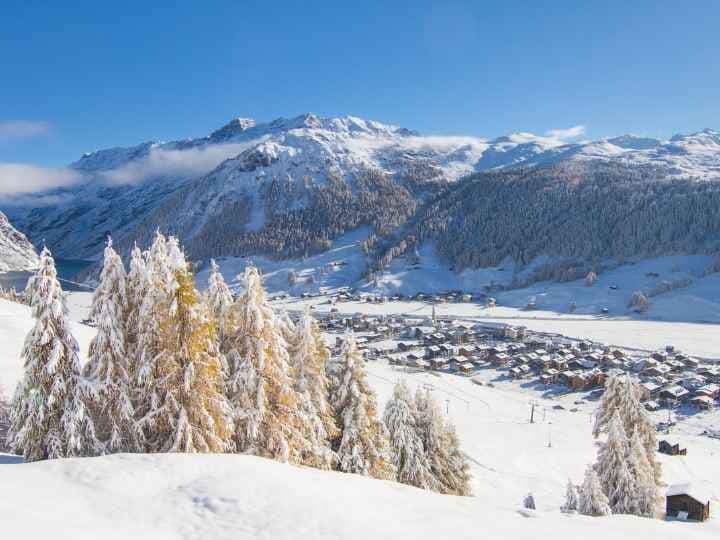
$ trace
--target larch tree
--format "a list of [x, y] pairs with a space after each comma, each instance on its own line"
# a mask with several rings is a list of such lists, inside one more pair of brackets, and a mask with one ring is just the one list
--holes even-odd
[[615, 411], [619, 409], [623, 398], [623, 384], [621, 376], [609, 376], [606, 380], [601, 402], [595, 414], [595, 420], [593, 428], [593, 436], [597, 439], [601, 434], [606, 432], [609, 423]]
[[436, 484], [431, 488], [441, 493], [462, 496], [471, 496], [471, 489], [470, 485], [471, 477], [469, 464], [465, 455], [460, 448], [460, 443], [454, 426], [450, 421], [445, 419], [438, 403], [428, 391], [424, 392], [418, 390], [416, 394], [417, 424]]
[[299, 410], [300, 426], [304, 439], [309, 443], [302, 456], [302, 463], [322, 469], [329, 469], [333, 467], [336, 457], [331, 447], [331, 441], [335, 439], [339, 433], [329, 401], [328, 383], [325, 373], [325, 364], [327, 360], [327, 349], [322, 346], [322, 337], [316, 324], [307, 307], [300, 321], [295, 327], [294, 347], [291, 353], [291, 364], [295, 385], [299, 398]]
[[11, 406], [8, 445], [14, 452], [20, 454], [28, 461], [77, 456], [94, 455], [102, 451], [102, 446], [96, 438], [93, 422], [86, 405], [88, 387], [82, 377], [77, 343], [72, 334], [60, 284], [57, 279], [54, 261], [48, 249], [44, 248], [41, 254], [39, 271], [31, 278], [28, 288], [32, 293], [30, 300], [31, 312], [36, 322], [26, 338], [22, 351], [24, 366], [24, 375], [17, 388]]
[[578, 513], [590, 516], [605, 516], [611, 514], [611, 510], [608, 499], [603, 490], [596, 471], [592, 466], [588, 466], [585, 472], [584, 480], [578, 495]]
[[629, 443], [619, 414], [615, 411], [608, 425], [608, 431], [607, 440], [602, 444], [598, 453], [598, 459], [596, 465], [596, 469], [603, 491], [606, 495], [613, 513], [620, 514], [637, 514], [637, 492], [635, 479], [628, 463]]
[[384, 425], [377, 417], [376, 397], [366, 380], [363, 358], [358, 348], [353, 334], [349, 333], [345, 337], [341, 354], [338, 360], [337, 372], [338, 382], [331, 399], [336, 415], [337, 423], [341, 433], [337, 444], [338, 466], [340, 471], [365, 475], [381, 479], [395, 479], [395, 471], [390, 455], [388, 435]]
[[398, 482], [425, 489], [434, 489], [436, 482], [432, 474], [428, 457], [425, 450], [417, 422], [418, 415], [415, 401], [406, 383], [402, 379], [394, 387], [393, 395], [386, 405], [383, 420], [388, 431], [391, 454], [396, 472]]
[[172, 260], [169, 256], [169, 240], [158, 231], [146, 255], [146, 275], [144, 296], [139, 307], [137, 342], [137, 363], [134, 384], [136, 391], [133, 395], [136, 417], [145, 437], [145, 450], [151, 452], [159, 450], [156, 422], [164, 402], [162, 386], [166, 375], [161, 369], [160, 362], [167, 346], [164, 339], [162, 323], [169, 316], [175, 316], [178, 284], [177, 273], [185, 270], [185, 263], [174, 255]]
[[98, 438], [104, 443], [106, 452], [137, 452], [143, 449], [142, 434], [134, 418], [134, 411], [130, 397], [130, 385], [128, 356], [126, 350], [124, 309], [127, 305], [126, 276], [121, 258], [112, 247], [112, 242], [109, 238], [104, 253], [104, 262], [99, 284], [94, 293], [90, 315], [97, 328], [97, 332], [90, 344], [88, 362], [85, 366], [84, 373], [91, 385], [92, 391], [90, 395], [89, 407], [93, 416]]
[[656, 430], [654, 425], [641, 402], [642, 390], [639, 384], [626, 375], [622, 381], [620, 392], [620, 401], [618, 405], [618, 411], [628, 438], [630, 441], [636, 433], [642, 445], [643, 457], [648, 463], [653, 473], [653, 478], [657, 489], [661, 484], [662, 471], [660, 463], [654, 458], [657, 446]]
[[659, 498], [658, 487], [655, 480], [654, 469], [652, 465], [647, 458], [646, 451], [638, 431], [634, 431], [629, 440], [629, 444], [628, 465], [635, 482], [636, 500], [636, 511], [638, 515], [649, 517], [654, 517]]
[[224, 394], [220, 354], [216, 341], [214, 325], [194, 285], [192, 273], [187, 268], [176, 271], [177, 287], [164, 315], [161, 320], [163, 350], [157, 361], [157, 369], [160, 375], [158, 387], [159, 404], [153, 422], [153, 442], [157, 450], [162, 452], [219, 453], [233, 449], [232, 439], [233, 431], [232, 411]]
[[290, 374], [287, 346], [275, 312], [268, 302], [258, 269], [248, 265], [244, 277], [246, 288], [233, 304], [232, 311], [235, 323], [234, 334], [230, 337], [229, 356], [232, 371], [228, 386], [228, 396], [235, 415], [235, 441], [238, 451], [301, 464], [303, 453], [308, 450], [308, 443], [302, 435], [298, 413], [299, 399]]

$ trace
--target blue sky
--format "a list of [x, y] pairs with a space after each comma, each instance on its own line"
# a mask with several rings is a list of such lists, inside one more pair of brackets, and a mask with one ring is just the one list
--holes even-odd
[[398, 1], [328, 2], [193, 1], [183, 2], [42, 2], [3, 0], [0, 39], [0, 162], [59, 166], [77, 159], [82, 152], [107, 147], [204, 135], [237, 115], [266, 120], [311, 111], [326, 116], [351, 114], [405, 126], [426, 133], [495, 136], [514, 131], [544, 133], [552, 129], [585, 125], [585, 137], [594, 138], [628, 132], [656, 137], [720, 126], [720, 1], [637, 1], [469, 2]]

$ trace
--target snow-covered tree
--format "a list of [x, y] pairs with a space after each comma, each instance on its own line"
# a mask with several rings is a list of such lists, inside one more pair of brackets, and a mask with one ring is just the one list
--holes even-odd
[[88, 388], [81, 376], [77, 342], [72, 335], [60, 284], [57, 279], [54, 261], [48, 249], [44, 248], [41, 254], [39, 270], [32, 278], [28, 288], [32, 293], [30, 304], [35, 323], [26, 338], [22, 351], [24, 363], [24, 375], [17, 388], [11, 407], [8, 446], [29, 461], [75, 456], [92, 455], [101, 452], [101, 445], [96, 437], [93, 423], [85, 402]]
[[534, 497], [532, 493], [527, 493], [523, 500], [523, 507], [527, 509], [535, 510], [536, 506]]
[[596, 469], [603, 491], [606, 495], [613, 513], [628, 514], [635, 514], [638, 509], [636, 483], [628, 464], [629, 443], [619, 415], [616, 409], [608, 425], [607, 441], [601, 444], [596, 465]]
[[647, 461], [653, 472], [655, 486], [660, 487], [662, 473], [660, 463], [656, 461], [655, 454], [657, 446], [656, 429], [646, 410], [641, 403], [642, 389], [638, 383], [626, 375], [622, 381], [620, 392], [621, 399], [617, 408], [629, 441], [637, 434], [642, 445], [644, 455], [643, 460]]
[[4, 452], [10, 450], [6, 447], [7, 435], [10, 425], [10, 405], [6, 394], [4, 388], [0, 385], [0, 452]]
[[655, 472], [652, 465], [647, 458], [646, 451], [637, 429], [630, 438], [629, 442], [628, 463], [631, 474], [633, 475], [636, 501], [635, 507], [638, 514], [643, 516], [650, 517], [654, 517], [659, 497], [658, 488], [655, 479]]
[[246, 288], [233, 305], [232, 310], [235, 323], [234, 333], [231, 337], [228, 356], [231, 372], [228, 394], [236, 419], [235, 442], [239, 451], [296, 463], [302, 462], [302, 454], [308, 450], [308, 442], [303, 438], [298, 415], [299, 399], [290, 374], [287, 346], [275, 312], [268, 302], [258, 270], [251, 266], [247, 266], [244, 277]]
[[471, 478], [470, 468], [464, 453], [461, 451], [458, 437], [454, 427], [450, 421], [444, 419], [442, 412], [437, 402], [429, 392], [418, 389], [415, 400], [417, 415], [416, 423], [434, 479], [434, 485], [430, 488], [441, 493], [454, 495], [467, 496], [471, 494], [470, 482]]
[[90, 316], [97, 326], [97, 333], [90, 344], [88, 362], [85, 366], [84, 373], [91, 385], [89, 408], [93, 416], [98, 438], [104, 443], [106, 452], [130, 452], [141, 451], [143, 447], [142, 434], [134, 418], [134, 411], [130, 397], [130, 383], [125, 338], [125, 317], [124, 310], [127, 305], [126, 284], [126, 276], [121, 258], [112, 247], [112, 240], [108, 239], [104, 255], [104, 263], [100, 278], [100, 283], [94, 293]]
[[591, 287], [597, 282], [598, 278], [597, 274], [593, 271], [591, 271], [586, 275], [585, 280], [586, 286]]
[[622, 377], [618, 376], [611, 376], [606, 379], [601, 402], [595, 414], [595, 420], [593, 428], [593, 434], [595, 438], [606, 432], [610, 421], [613, 415], [619, 408], [623, 398], [623, 384]]
[[638, 313], [642, 313], [648, 310], [650, 306], [650, 299], [641, 291], [635, 291], [632, 295], [630, 300], [628, 306]]
[[223, 354], [227, 354], [228, 344], [228, 335], [232, 333], [232, 322], [229, 316], [230, 308], [233, 302], [233, 296], [222, 275], [215, 261], [211, 259], [211, 270], [206, 293], [206, 301], [215, 324], [220, 350]]
[[395, 385], [392, 398], [388, 402], [385, 409], [383, 420], [388, 432], [392, 459], [396, 470], [396, 477], [399, 482], [426, 489], [434, 489], [436, 482], [431, 472], [430, 463], [423, 444], [418, 427], [416, 423], [418, 414], [414, 399], [406, 383], [402, 380]]
[[388, 434], [382, 422], [378, 421], [376, 398], [374, 393], [367, 383], [364, 371], [364, 361], [358, 348], [353, 334], [349, 333], [345, 337], [337, 368], [337, 385], [331, 398], [341, 435], [337, 444], [338, 468], [344, 472], [360, 474], [382, 479], [394, 479], [395, 472], [389, 452]]
[[135, 244], [131, 252], [129, 267], [126, 278], [124, 318], [125, 350], [128, 360], [130, 387], [134, 390], [137, 378], [137, 370], [139, 363], [140, 353], [138, 345], [141, 328], [140, 321], [140, 315], [141, 307], [147, 291], [147, 285], [148, 279], [146, 262], [143, 254], [139, 247]]
[[603, 516], [611, 514], [611, 510], [607, 497], [603, 491], [596, 471], [592, 466], [588, 466], [586, 470], [584, 480], [578, 495], [578, 513], [590, 516]]
[[218, 453], [231, 450], [233, 429], [232, 412], [223, 391], [221, 363], [213, 323], [194, 285], [192, 273], [187, 268], [176, 272], [177, 287], [166, 308], [161, 313], [161, 333], [163, 348], [156, 361], [156, 369], [159, 376], [156, 388], [158, 400], [151, 413], [145, 420], [150, 436], [151, 447], [160, 452]]
[[329, 401], [328, 382], [325, 373], [325, 364], [327, 360], [327, 350], [324, 346], [319, 330], [307, 307], [295, 330], [294, 347], [291, 353], [291, 361], [296, 390], [299, 395], [299, 406], [300, 428], [305, 439], [308, 443], [307, 449], [303, 452], [302, 463], [323, 469], [331, 469], [336, 458], [331, 448], [331, 441], [335, 439], [339, 433]]
[[561, 511], [565, 513], [572, 513], [578, 511], [578, 495], [576, 487], [573, 483], [569, 478], [566, 488], [566, 495], [565, 502], [561, 508]]

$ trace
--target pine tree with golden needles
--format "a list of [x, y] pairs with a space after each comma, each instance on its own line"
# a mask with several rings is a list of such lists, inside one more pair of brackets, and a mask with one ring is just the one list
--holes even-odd
[[288, 350], [276, 314], [268, 303], [258, 270], [250, 265], [244, 275], [246, 287], [231, 309], [235, 327], [228, 355], [231, 375], [228, 385], [228, 395], [235, 414], [235, 440], [238, 451], [295, 463], [302, 463], [302, 457], [308, 445], [301, 432], [298, 414], [299, 398], [290, 375]]
[[161, 394], [163, 402], [155, 423], [155, 443], [158, 449], [165, 452], [214, 453], [225, 452], [232, 449], [232, 415], [230, 407], [223, 393], [221, 362], [216, 340], [214, 325], [194, 285], [192, 273], [187, 269], [176, 273], [177, 286], [173, 301], [175, 308], [161, 322], [164, 350], [158, 364], [159, 371], [162, 375]]
[[302, 456], [302, 462], [307, 465], [323, 469], [330, 469], [337, 458], [331, 448], [331, 441], [338, 437], [339, 433], [329, 401], [328, 384], [325, 373], [325, 365], [328, 353], [316, 322], [307, 307], [301, 319], [294, 328], [295, 334], [293, 339], [294, 347], [291, 353], [292, 369], [296, 389], [300, 398], [299, 416], [303, 435], [308, 445]]
[[337, 362], [337, 385], [333, 390], [331, 401], [335, 411], [337, 424], [341, 432], [337, 442], [338, 470], [345, 472], [365, 475], [380, 479], [394, 479], [396, 474], [390, 455], [388, 435], [384, 425], [378, 418], [376, 396], [366, 381], [363, 359], [352, 333], [348, 333], [345, 337], [341, 354]]

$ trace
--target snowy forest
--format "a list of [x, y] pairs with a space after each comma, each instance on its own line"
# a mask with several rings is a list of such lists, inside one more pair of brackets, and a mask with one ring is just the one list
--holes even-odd
[[243, 277], [244, 289], [234, 297], [215, 265], [205, 293], [198, 292], [188, 261], [177, 239], [157, 232], [148, 250], [133, 247], [128, 270], [108, 239], [99, 284], [92, 298], [91, 318], [98, 330], [89, 347], [87, 362], [82, 366], [77, 342], [73, 336], [53, 257], [44, 248], [39, 269], [30, 280], [26, 291], [34, 321], [23, 348], [24, 375], [9, 406], [8, 447], [28, 461], [132, 452], [238, 453], [249, 454], [300, 465], [391, 480], [446, 494], [470, 495], [470, 471], [454, 428], [429, 392], [413, 394], [401, 380], [381, 416], [375, 395], [366, 380], [363, 357], [351, 332], [345, 335], [340, 354], [332, 358], [315, 321], [308, 310], [295, 322], [269, 305], [258, 269], [248, 267]]

